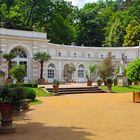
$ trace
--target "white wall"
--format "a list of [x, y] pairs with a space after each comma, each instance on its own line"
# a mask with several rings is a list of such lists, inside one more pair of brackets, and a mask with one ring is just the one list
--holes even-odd
[[[129, 61], [132, 61], [138, 57], [140, 57], [140, 48], [139, 46], [135, 47], [114, 47], [110, 48], [104, 47], [91, 47], [77, 46], [63, 45], [48, 43], [48, 41], [46, 38], [46, 33], [42, 33], [26, 31], [13, 30], [0, 28], [0, 44], [1, 50], [5, 53], [9, 51], [11, 49], [15, 47], [20, 46], [23, 48], [25, 48], [29, 55], [29, 62], [30, 60], [29, 67], [29, 79], [30, 81], [39, 79], [40, 66], [37, 61], [36, 63], [32, 58], [35, 53], [39, 51], [48, 52], [51, 56], [52, 59], [44, 65], [44, 76], [47, 80], [47, 70], [48, 64], [52, 63], [55, 64], [56, 68], [56, 74], [55, 78], [61, 80], [63, 80], [63, 73], [64, 65], [68, 63], [74, 63], [78, 69], [78, 65], [83, 64], [87, 68], [88, 64], [92, 62], [97, 64], [101, 63], [102, 59], [101, 54], [104, 58], [107, 56], [108, 52], [112, 52], [112, 55], [115, 55], [115, 58], [114, 63], [119, 64], [121, 56], [124, 52], [127, 57]], [[0, 68], [3, 70], [7, 72], [7, 65], [4, 59]], [[77, 70], [74, 78], [78, 79], [77, 74]], [[58, 55], [59, 52], [61, 52], [61, 56]], [[76, 57], [74, 57], [74, 53], [76, 53]], [[87, 55], [90, 54], [90, 57]]]

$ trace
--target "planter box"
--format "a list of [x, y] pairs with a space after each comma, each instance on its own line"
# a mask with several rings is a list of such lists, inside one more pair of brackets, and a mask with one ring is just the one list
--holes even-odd
[[140, 103], [140, 92], [133, 92], [133, 102], [136, 103]]

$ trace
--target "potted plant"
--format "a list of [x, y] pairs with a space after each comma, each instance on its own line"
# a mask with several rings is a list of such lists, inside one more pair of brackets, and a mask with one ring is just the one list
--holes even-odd
[[17, 80], [17, 83], [23, 83], [24, 79], [24, 78], [26, 75], [26, 69], [24, 65], [15, 65], [15, 66], [11, 68], [10, 72], [11, 76]]
[[101, 85], [103, 81], [99, 76], [96, 80], [97, 85], [100, 86], [101, 86]]
[[7, 63], [8, 61], [8, 78], [6, 79], [6, 83], [10, 84], [13, 83], [13, 80], [10, 75], [10, 70], [12, 66], [12, 58], [13, 60], [16, 56], [16, 54], [12, 53], [7, 53], [3, 55], [3, 58], [6, 59]]
[[60, 82], [58, 80], [54, 79], [53, 84], [53, 91], [55, 95], [58, 95], [59, 86]]
[[95, 72], [97, 67], [96, 64], [90, 64], [87, 71], [86, 71], [87, 85], [88, 86], [92, 86], [92, 76], [94, 72]]
[[111, 77], [107, 77], [106, 79], [106, 83], [108, 88], [108, 92], [112, 92], [112, 88], [113, 80]]
[[72, 63], [68, 64], [66, 64], [64, 68], [65, 74], [65, 75], [68, 79], [68, 82], [72, 82], [73, 81], [72, 76], [74, 72], [76, 69], [74, 64]]
[[43, 70], [44, 62], [49, 61], [51, 58], [51, 56], [45, 52], [37, 52], [36, 55], [35, 53], [33, 58], [34, 60], [39, 62], [41, 67], [40, 72], [40, 78], [38, 80], [39, 85], [40, 84], [44, 84], [45, 83], [45, 79], [43, 77]]
[[12, 116], [13, 110], [19, 108], [21, 104], [21, 101], [24, 97], [24, 93], [22, 88], [18, 86], [19, 87], [11, 88], [6, 85], [0, 87], [0, 109], [1, 115], [2, 121], [1, 119], [0, 133], [11, 133], [15, 132], [15, 128], [12, 123]]

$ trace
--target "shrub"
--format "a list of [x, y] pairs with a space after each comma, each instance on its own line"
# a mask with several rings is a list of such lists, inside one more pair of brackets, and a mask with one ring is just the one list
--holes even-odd
[[106, 83], [109, 84], [113, 84], [113, 79], [111, 77], [107, 77], [106, 79]]
[[137, 59], [129, 64], [127, 68], [126, 69], [126, 75], [129, 80], [134, 81], [140, 81], [140, 58]]
[[53, 84], [60, 84], [60, 81], [55, 79], [54, 78]]
[[27, 83], [22, 85], [25, 87], [30, 87], [35, 88], [39, 86], [37, 84]]
[[101, 86], [101, 85], [103, 81], [99, 76], [96, 80], [97, 85], [100, 86]]
[[[37, 88], [39, 86], [36, 84], [32, 84], [28, 83], [30, 84], [27, 83], [25, 84], [20, 84], [20, 86], [27, 87]], [[10, 84], [9, 87], [15, 87], [19, 86], [19, 84]]]
[[7, 85], [3, 85], [5, 86], [1, 86], [0, 89], [0, 103], [9, 103], [13, 105], [14, 105], [14, 106], [17, 110], [19, 108], [21, 104], [21, 100], [25, 98], [24, 94], [25, 96], [23, 88], [19, 86], [17, 87], [10, 87]]
[[14, 78], [18, 81], [23, 81], [25, 76], [26, 76], [26, 69], [24, 65], [15, 65], [15, 66], [11, 68], [10, 73], [13, 77]]
[[24, 88], [25, 96], [26, 99], [32, 99], [30, 100], [34, 101], [36, 97], [36, 95], [35, 91], [29, 88]]

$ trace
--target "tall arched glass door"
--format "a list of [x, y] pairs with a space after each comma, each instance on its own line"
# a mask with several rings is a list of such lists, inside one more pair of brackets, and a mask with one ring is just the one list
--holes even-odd
[[51, 83], [54, 81], [55, 77], [55, 65], [52, 63], [48, 65], [48, 82]]
[[11, 53], [15, 53], [16, 54], [16, 58], [12, 59], [12, 66], [16, 65], [21, 64], [25, 65], [26, 69], [26, 77], [24, 78], [26, 82], [27, 81], [28, 73], [28, 61], [27, 54], [23, 49], [19, 48], [15, 48], [11, 50]]
[[85, 80], [85, 67], [82, 63], [80, 66], [79, 64], [78, 71], [78, 78], [79, 82], [84, 82]]

